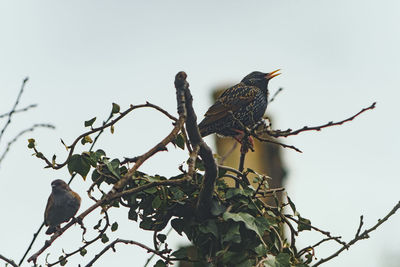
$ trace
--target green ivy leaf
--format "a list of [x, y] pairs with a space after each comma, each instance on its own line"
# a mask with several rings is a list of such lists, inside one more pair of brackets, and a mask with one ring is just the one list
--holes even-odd
[[183, 150], [184, 150], [185, 146], [185, 143], [184, 138], [182, 133], [181, 133], [177, 135], [174, 141], [174, 142], [177, 146]]
[[237, 222], [243, 222], [246, 228], [253, 231], [262, 239], [263, 232], [260, 231], [255, 222], [255, 218], [249, 214], [247, 213], [242, 212], [236, 213], [225, 212], [223, 215], [223, 219], [226, 221], [230, 220], [230, 219]]
[[118, 223], [116, 222], [114, 222], [111, 227], [111, 231], [114, 232], [118, 229]]
[[88, 136], [85, 136], [85, 137], [81, 139], [81, 144], [84, 145], [87, 143], [93, 143], [93, 141], [90, 136], [86, 135]]
[[156, 187], [152, 187], [144, 190], [143, 191], [149, 194], [153, 194], [157, 192], [157, 188]]
[[136, 208], [130, 208], [128, 214], [128, 219], [135, 221], [137, 221], [138, 217], [138, 215], [136, 211]]
[[291, 266], [290, 261], [290, 255], [287, 253], [281, 253], [277, 255], [275, 259], [276, 259], [277, 263], [281, 264], [280, 265], [280, 266], [285, 267], [289, 267]]
[[286, 253], [281, 253], [276, 256], [270, 255], [268, 255], [268, 259], [264, 262], [264, 266], [275, 267], [291, 267], [290, 259], [290, 255]]
[[80, 251], [80, 255], [83, 256], [85, 256], [87, 254], [87, 250], [84, 248], [83, 247]]
[[114, 103], [112, 103], [112, 113], [114, 114], [119, 112], [120, 110], [120, 106], [118, 104]]
[[165, 234], [159, 234], [158, 233], [157, 238], [161, 243], [164, 243], [167, 237]]
[[93, 229], [98, 229], [101, 225], [102, 220], [101, 218], [95, 226], [93, 226]]
[[101, 238], [101, 242], [103, 243], [107, 243], [109, 240], [108, 236], [104, 233]]
[[219, 216], [220, 215], [226, 211], [226, 207], [224, 206], [218, 201], [214, 199], [212, 199], [211, 206], [211, 214], [215, 216]]
[[259, 232], [262, 232], [269, 231], [270, 227], [272, 226], [268, 220], [267, 218], [263, 217], [256, 217], [255, 220], [255, 222], [259, 230]]
[[241, 242], [241, 237], [239, 229], [240, 229], [240, 225], [238, 224], [229, 224], [227, 233], [222, 236], [222, 242], [226, 242], [239, 243]]
[[182, 235], [182, 232], [185, 226], [183, 219], [176, 218], [172, 220], [171, 221], [171, 225], [174, 229], [179, 235]]
[[65, 266], [68, 261], [67, 260], [64, 256], [60, 256], [59, 258], [60, 264], [61, 266]]
[[157, 209], [161, 206], [162, 202], [161, 198], [158, 196], [157, 196], [153, 199], [152, 204], [153, 209]]
[[299, 216], [299, 218], [298, 231], [311, 230], [311, 221], [305, 218]]
[[35, 147], [35, 139], [31, 138], [32, 139], [28, 139], [28, 148], [31, 149]]
[[238, 188], [229, 188], [226, 193], [225, 196], [226, 199], [229, 199], [239, 194], [242, 194], [242, 189]]
[[266, 255], [268, 251], [266, 247], [262, 244], [258, 245], [254, 250], [257, 254], [257, 255], [262, 256]]
[[90, 169], [90, 160], [86, 157], [88, 156], [84, 155], [75, 154], [73, 155], [72, 155], [68, 162], [68, 170], [71, 175], [75, 172], [81, 175], [84, 180], [86, 180], [86, 177]]
[[181, 248], [173, 252], [171, 255], [175, 257], [180, 259], [187, 258], [188, 253], [187, 251], [187, 247], [182, 247], [184, 248]]
[[105, 159], [102, 161], [106, 164], [107, 168], [115, 177], [120, 178], [119, 168], [120, 164], [120, 161], [117, 159], [113, 159], [111, 162], [106, 159]]
[[92, 126], [96, 119], [96, 117], [93, 118], [89, 120], [84, 122], [84, 127], [87, 127]]
[[287, 196], [288, 201], [291, 208], [294, 214], [295, 212], [296, 214], [296, 209], [295, 205], [291, 200], [289, 196]]
[[166, 267], [167, 266], [164, 261], [160, 260], [158, 260], [154, 266], [155, 267]]
[[195, 163], [195, 168], [201, 171], [204, 171], [205, 170], [203, 162], [197, 159]]
[[219, 235], [218, 230], [218, 228], [216, 224], [215, 220], [209, 219], [211, 220], [207, 220], [207, 222], [205, 224], [199, 225], [199, 231], [201, 231], [203, 233], [210, 233], [216, 237], [217, 239]]

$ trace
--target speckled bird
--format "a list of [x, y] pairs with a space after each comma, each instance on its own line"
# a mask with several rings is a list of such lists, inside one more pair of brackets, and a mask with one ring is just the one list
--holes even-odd
[[243, 127], [251, 127], [261, 120], [266, 110], [268, 102], [268, 82], [274, 77], [278, 76], [280, 69], [267, 73], [256, 71], [249, 74], [241, 80], [241, 82], [225, 90], [217, 99], [215, 103], [208, 110], [205, 114], [205, 118], [199, 123], [199, 128], [202, 137], [215, 133], [224, 136], [232, 136], [241, 143], [244, 134]]

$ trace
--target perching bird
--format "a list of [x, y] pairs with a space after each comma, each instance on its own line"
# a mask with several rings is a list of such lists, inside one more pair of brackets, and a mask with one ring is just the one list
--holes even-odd
[[57, 231], [61, 223], [69, 221], [76, 213], [80, 207], [81, 199], [79, 195], [75, 192], [71, 190], [67, 183], [62, 180], [58, 179], [51, 183], [52, 188], [52, 192], [49, 197], [48, 200], [44, 216], [45, 221], [45, 225], [49, 227], [45, 233], [49, 235]]
[[249, 74], [243, 78], [241, 82], [227, 89], [219, 96], [214, 104], [207, 111], [204, 119], [200, 122], [199, 127], [200, 133], [203, 137], [213, 133], [224, 136], [232, 136], [241, 143], [244, 134], [243, 127], [251, 127], [261, 120], [267, 107], [268, 101], [268, 83], [270, 79], [279, 75], [279, 69], [269, 73], [264, 73], [256, 71]]

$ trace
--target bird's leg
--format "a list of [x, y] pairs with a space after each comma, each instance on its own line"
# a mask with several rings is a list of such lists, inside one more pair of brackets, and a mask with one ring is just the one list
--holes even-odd
[[61, 227], [62, 226], [59, 225], [55, 226], [55, 229], [54, 234], [57, 233], [61, 233]]
[[246, 135], [244, 131], [236, 129], [234, 129], [232, 130], [238, 133], [238, 134], [232, 137], [241, 144], [241, 153], [247, 153], [249, 149], [253, 151], [254, 151], [254, 141], [252, 137], [251, 136], [247, 136], [247, 141], [246, 139], [243, 143], [243, 140], [245, 136]]

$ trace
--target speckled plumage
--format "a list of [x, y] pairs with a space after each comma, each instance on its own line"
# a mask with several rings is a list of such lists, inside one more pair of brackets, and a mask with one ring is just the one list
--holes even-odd
[[69, 221], [76, 213], [80, 207], [81, 199], [79, 195], [75, 192], [71, 190], [69, 186], [63, 180], [57, 179], [51, 183], [52, 188], [52, 192], [49, 197], [46, 208], [44, 217], [45, 221], [45, 225], [50, 227], [46, 230], [46, 234], [50, 234], [54, 233], [61, 223]]
[[213, 133], [216, 133], [223, 136], [237, 136], [239, 131], [243, 130], [243, 126], [250, 127], [262, 119], [268, 104], [268, 84], [269, 80], [278, 75], [279, 69], [270, 73], [264, 73], [256, 71], [251, 73], [242, 79], [240, 83], [227, 89], [219, 96], [214, 104], [207, 111], [204, 118], [199, 125], [200, 132], [203, 137]]

